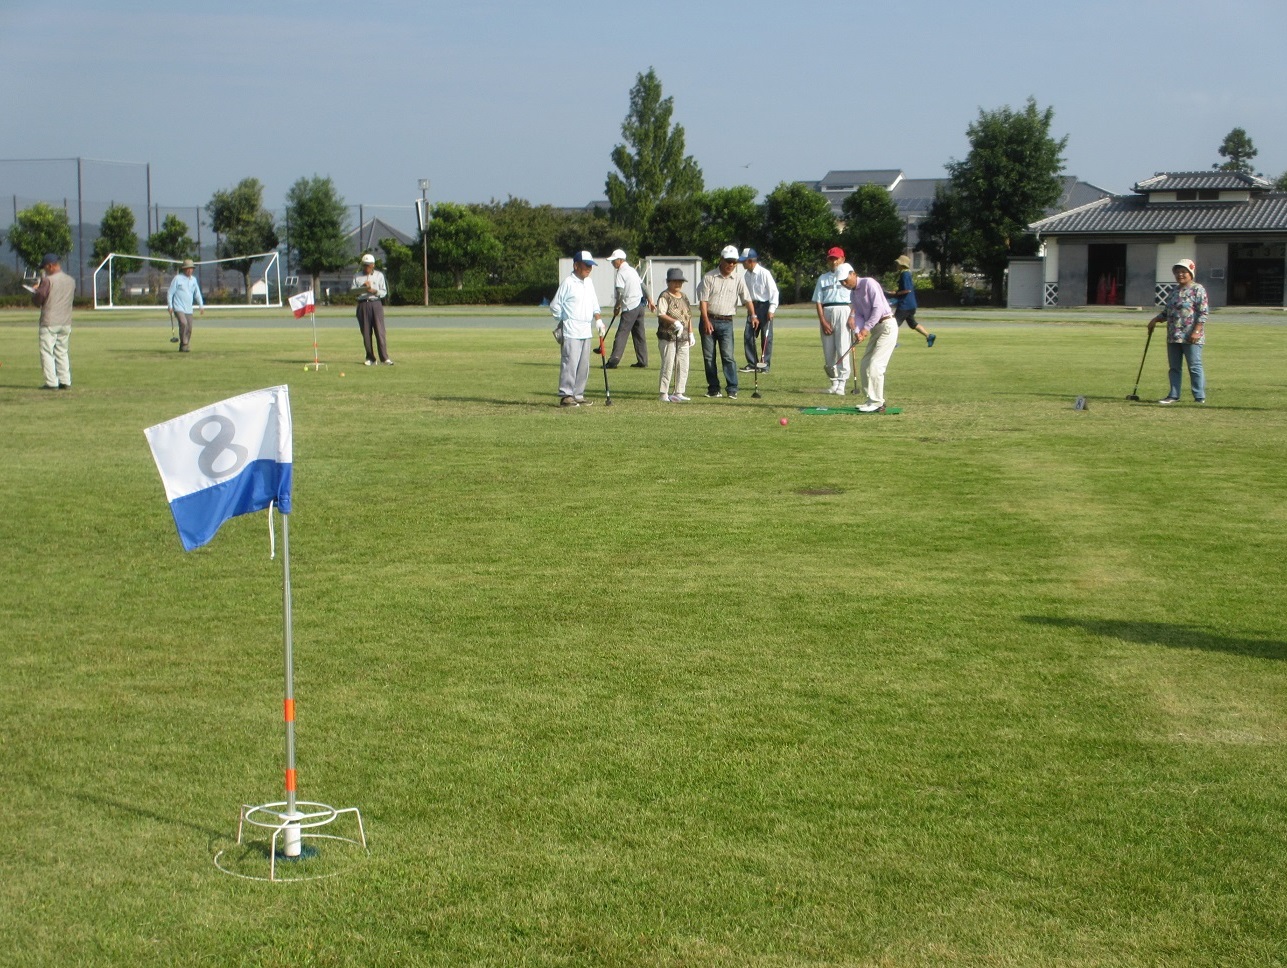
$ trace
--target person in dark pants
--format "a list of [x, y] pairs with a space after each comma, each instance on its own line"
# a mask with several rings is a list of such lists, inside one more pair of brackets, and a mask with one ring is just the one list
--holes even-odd
[[617, 248], [608, 258], [615, 270], [614, 284], [615, 302], [614, 313], [621, 314], [618, 329], [607, 365], [610, 369], [618, 366], [624, 353], [627, 339], [632, 339], [636, 362], [631, 364], [631, 368], [646, 368], [648, 359], [645, 317], [645, 310], [655, 310], [655, 304], [643, 287], [641, 278], [636, 270], [627, 263], [625, 250]]
[[716, 364], [716, 349], [718, 345], [728, 398], [736, 398], [738, 389], [738, 370], [734, 355], [733, 315], [738, 305], [746, 305], [753, 325], [758, 327], [758, 319], [750, 293], [743, 281], [735, 272], [739, 259], [737, 247], [730, 245], [723, 248], [717, 268], [705, 274], [697, 293], [700, 309], [703, 361], [708, 387], [706, 396], [712, 398], [722, 397], [719, 380], [720, 374]]
[[[747, 363], [740, 372], [769, 371], [773, 348], [772, 322], [779, 304], [780, 294], [776, 283], [770, 271], [759, 263], [757, 251], [746, 247], [741, 253], [740, 260], [745, 270], [743, 278], [754, 303], [754, 314], [748, 314], [744, 334], [744, 350]], [[759, 359], [761, 340], [763, 347], [763, 359]], [[757, 324], [752, 325], [752, 316], [757, 320]]]
[[[378, 350], [378, 362], [384, 365], [394, 365], [388, 355], [386, 343], [386, 332], [383, 309], [383, 301], [387, 296], [387, 285], [383, 273], [375, 268], [375, 257], [369, 253], [362, 256], [360, 273], [354, 277], [351, 289], [358, 291], [357, 317], [365, 348], [365, 365], [370, 366], [377, 362], [376, 350]], [[373, 333], [375, 337], [375, 347], [372, 340]]]
[[916, 321], [917, 303], [915, 289], [915, 284], [911, 271], [911, 260], [906, 254], [898, 256], [899, 278], [896, 290], [886, 290], [886, 294], [894, 311], [896, 323], [907, 325], [926, 339], [927, 347], [932, 347], [937, 337]]

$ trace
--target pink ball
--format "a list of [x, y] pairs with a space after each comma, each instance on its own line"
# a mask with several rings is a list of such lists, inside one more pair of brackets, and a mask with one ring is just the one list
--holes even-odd
[[784, 417], [780, 418], [779, 422], [781, 426], [788, 426], [788, 419]]

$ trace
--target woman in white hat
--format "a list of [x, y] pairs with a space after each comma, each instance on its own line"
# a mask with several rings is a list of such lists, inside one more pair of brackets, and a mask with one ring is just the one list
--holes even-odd
[[1148, 321], [1148, 332], [1152, 333], [1156, 324], [1165, 321], [1167, 325], [1167, 345], [1170, 387], [1168, 395], [1157, 402], [1163, 405], [1170, 405], [1180, 401], [1183, 362], [1187, 362], [1190, 380], [1190, 387], [1195, 403], [1204, 404], [1206, 398], [1202, 351], [1205, 339], [1205, 326], [1209, 313], [1208, 295], [1204, 287], [1195, 282], [1196, 266], [1192, 260], [1182, 258], [1172, 267], [1177, 286], [1167, 296], [1162, 311]]

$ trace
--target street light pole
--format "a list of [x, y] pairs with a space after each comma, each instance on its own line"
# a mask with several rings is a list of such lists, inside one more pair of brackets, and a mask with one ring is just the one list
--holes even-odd
[[423, 270], [423, 306], [429, 307], [427, 259], [427, 247], [425, 235], [428, 221], [427, 192], [430, 182], [426, 179], [419, 179], [419, 186], [422, 192], [421, 221], [421, 239]]

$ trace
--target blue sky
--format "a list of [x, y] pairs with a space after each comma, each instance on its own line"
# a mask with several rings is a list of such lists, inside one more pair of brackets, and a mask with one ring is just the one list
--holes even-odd
[[[1278, 0], [1073, 2], [1058, 4], [1000, 1], [798, 4], [744, 0], [713, 17], [705, 5], [658, 0], [649, 4], [583, 6], [502, 0], [370, 0], [366, 3], [228, 0], [202, 7], [145, 0], [63, 0], [47, 6], [0, 0], [0, 76], [6, 96], [0, 106], [0, 158], [88, 157], [152, 163], [153, 200], [163, 205], [203, 205], [214, 191], [251, 175], [261, 178], [273, 208], [301, 175], [328, 174], [348, 203], [410, 205], [422, 176], [431, 179], [431, 200], [480, 201], [512, 195], [559, 205], [579, 205], [600, 197], [636, 74], [655, 66], [709, 187], [749, 183], [763, 194], [783, 180], [814, 179], [834, 168], [902, 168], [909, 177], [940, 177], [945, 162], [967, 154], [966, 128], [981, 108], [1020, 107], [1029, 95], [1054, 109], [1054, 133], [1069, 136], [1066, 172], [1119, 192], [1156, 171], [1209, 168], [1227, 131], [1245, 127], [1260, 151], [1254, 164], [1272, 178], [1287, 169], [1287, 127], [1282, 120], [1287, 5]], [[33, 166], [0, 165], [0, 194], [30, 195]], [[44, 175], [65, 181], [66, 169], [54, 165]], [[134, 185], [138, 175], [127, 168], [119, 176]]]

